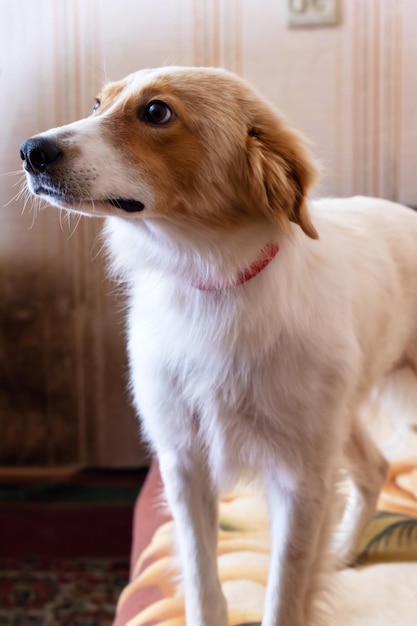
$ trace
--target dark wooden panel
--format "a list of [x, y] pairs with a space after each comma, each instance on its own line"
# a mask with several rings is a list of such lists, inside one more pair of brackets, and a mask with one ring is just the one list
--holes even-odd
[[128, 399], [122, 308], [105, 273], [104, 258], [98, 255], [100, 222], [86, 219], [81, 221], [75, 233], [61, 227], [58, 213], [51, 208], [38, 216], [33, 227], [28, 229], [32, 219], [30, 215], [22, 217], [19, 205], [5, 209], [7, 237], [0, 235], [0, 466], [137, 465], [143, 462], [143, 450], [139, 444], [137, 423]]

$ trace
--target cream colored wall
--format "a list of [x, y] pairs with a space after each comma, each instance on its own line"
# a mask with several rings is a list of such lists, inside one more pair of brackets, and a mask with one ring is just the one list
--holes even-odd
[[[417, 178], [415, 171], [417, 144], [417, 40], [415, 33], [417, 6], [414, 0], [341, 0], [342, 23], [335, 27], [289, 30], [285, 22], [284, 0], [12, 0], [0, 0], [0, 174], [20, 169], [18, 145], [31, 134], [90, 113], [93, 98], [105, 79], [116, 79], [138, 68], [166, 64], [222, 65], [245, 76], [283, 110], [292, 123], [308, 136], [325, 172], [316, 194], [349, 195], [355, 193], [375, 194], [417, 205]], [[136, 425], [124, 390], [126, 381], [121, 312], [111, 285], [107, 282], [97, 240], [100, 224], [86, 219], [69, 223], [52, 208], [35, 217], [28, 207], [22, 216], [23, 198], [14, 199], [16, 177], [1, 175], [0, 188], [0, 230], [0, 427], [3, 437], [0, 446], [0, 464], [62, 463], [135, 464], [143, 453], [136, 443]]]

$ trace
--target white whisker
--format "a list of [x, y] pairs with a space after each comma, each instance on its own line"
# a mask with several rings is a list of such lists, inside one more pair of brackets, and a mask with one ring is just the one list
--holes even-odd
[[0, 177], [15, 176], [21, 174], [25, 175], [24, 174], [24, 171], [21, 169], [17, 169], [19, 170], [15, 170], [8, 172], [4, 172], [0, 174]]
[[[69, 240], [71, 239], [78, 228], [80, 222], [83, 215], [80, 213], [79, 212], [76, 216], [76, 220], [75, 225], [70, 232], [70, 233], [67, 240]], [[68, 225], [71, 226], [71, 217], [68, 221]], [[72, 217], [74, 215], [69, 213], [68, 215]], [[80, 202], [78, 206], [80, 206], [81, 202]]]

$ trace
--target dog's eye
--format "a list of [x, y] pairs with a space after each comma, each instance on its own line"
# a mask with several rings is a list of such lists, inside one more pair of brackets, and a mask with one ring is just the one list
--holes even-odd
[[158, 100], [155, 100], [148, 103], [144, 111], [144, 119], [151, 124], [160, 125], [166, 124], [170, 120], [172, 116], [172, 112], [166, 103]]
[[94, 105], [93, 104], [92, 110], [93, 112], [97, 111], [101, 104], [101, 103], [100, 99], [97, 98]]

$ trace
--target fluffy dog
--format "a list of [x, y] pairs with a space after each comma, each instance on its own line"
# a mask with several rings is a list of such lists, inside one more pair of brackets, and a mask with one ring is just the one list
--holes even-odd
[[322, 574], [331, 569], [330, 547], [336, 518], [335, 484], [341, 470], [350, 471], [356, 495], [343, 517], [345, 557], [353, 557], [360, 534], [372, 515], [388, 467], [357, 416], [375, 386], [382, 384], [392, 371], [407, 368], [417, 374], [417, 215], [411, 210], [387, 201], [365, 198], [307, 201], [317, 170], [299, 135], [247, 83], [232, 74], [218, 69], [170, 67], [138, 72], [104, 88], [89, 118], [37, 135], [21, 145], [29, 190], [61, 209], [107, 218], [105, 230], [115, 271], [127, 283], [129, 295], [128, 346], [134, 400], [147, 438], [159, 459], [166, 495], [176, 523], [185, 584], [186, 615], [189, 626], [226, 626], [228, 613], [216, 570], [217, 490], [244, 476], [261, 480], [267, 492], [271, 519], [271, 563], [262, 626], [304, 626], [311, 623], [314, 597]]

